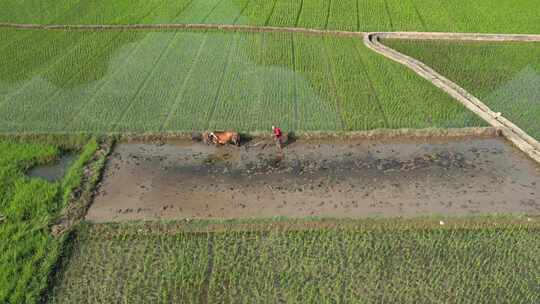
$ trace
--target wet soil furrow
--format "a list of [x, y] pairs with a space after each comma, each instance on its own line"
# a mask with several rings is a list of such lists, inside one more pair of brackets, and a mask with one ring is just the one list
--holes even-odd
[[231, 146], [219, 147], [186, 141], [151, 143], [127, 143], [118, 145], [105, 172], [102, 186], [97, 191], [94, 202], [85, 218], [92, 222], [205, 218], [233, 219], [240, 218], [270, 218], [278, 216], [297, 218], [308, 216], [340, 218], [357, 218], [375, 216], [457, 215], [503, 213], [537, 214], [540, 207], [540, 167], [499, 137], [441, 139], [425, 137], [416, 139], [394, 139], [372, 140], [364, 138], [297, 140], [286, 145], [280, 153], [276, 150], [271, 138], [264, 138], [249, 142], [240, 147]]

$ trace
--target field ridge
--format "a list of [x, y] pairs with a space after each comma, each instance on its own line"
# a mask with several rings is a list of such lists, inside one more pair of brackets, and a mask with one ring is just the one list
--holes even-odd
[[170, 29], [211, 30], [233, 31], [276, 32], [331, 35], [362, 36], [372, 34], [376, 34], [381, 38], [404, 39], [447, 40], [474, 41], [510, 42], [519, 41], [540, 41], [540, 34], [523, 34], [489, 33], [449, 32], [438, 32], [398, 31], [360, 31], [332, 30], [301, 27], [266, 26], [231, 24], [180, 23], [154, 24], [49, 24], [17, 23], [10, 23], [0, 22], [0, 28], [6, 28], [26, 30], [49, 30], [84, 31], [123, 30], [127, 29], [138, 30], [166, 30]]
[[[495, 113], [480, 100], [455, 83], [448, 79], [420, 61], [397, 51], [380, 43], [378, 38], [419, 39], [441, 37], [444, 39], [449, 39], [458, 40], [461, 36], [465, 39], [472, 39], [476, 41], [493, 41], [492, 38], [496, 41], [504, 41], [505, 35], [488, 35], [480, 34], [476, 36], [469, 34], [447, 34], [441, 35], [437, 34], [407, 33], [372, 33], [364, 36], [364, 43], [367, 47], [380, 54], [388, 58], [406, 66], [424, 78], [456, 99], [491, 125], [501, 130], [502, 134], [516, 146], [536, 161], [540, 163], [540, 143], [535, 139], [506, 118], [502, 117], [500, 113]], [[513, 41], [525, 38], [520, 36], [508, 35], [508, 40]], [[540, 39], [540, 35], [533, 35], [529, 41], [538, 41], [534, 39]]]

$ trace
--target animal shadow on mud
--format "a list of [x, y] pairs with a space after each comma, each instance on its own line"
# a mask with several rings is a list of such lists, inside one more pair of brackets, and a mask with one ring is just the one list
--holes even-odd
[[239, 133], [240, 139], [239, 147], [240, 146], [242, 146], [248, 144], [253, 141], [254, 137], [252, 135], [244, 133]]
[[292, 144], [297, 141], [297, 137], [293, 130], [292, 131], [285, 134], [284, 139], [282, 143], [282, 147], [286, 147]]

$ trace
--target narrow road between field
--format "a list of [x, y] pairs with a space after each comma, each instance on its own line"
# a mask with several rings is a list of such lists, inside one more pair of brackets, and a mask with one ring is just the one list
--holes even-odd
[[183, 23], [159, 24], [30, 24], [8, 23], [0, 23], [0, 28], [25, 29], [29, 30], [78, 31], [95, 31], [118, 30], [172, 30], [176, 29], [195, 30], [212, 30], [231, 31], [254, 32], [274, 32], [295, 33], [325, 35], [360, 36], [373, 35], [381, 38], [406, 39], [441, 40], [472, 41], [513, 42], [540, 42], [540, 34], [502, 34], [468, 33], [430, 32], [362, 32], [318, 29], [314, 28], [290, 27], [264, 26], [239, 25], [227, 24], [205, 24]]
[[450, 40], [469, 41], [540, 41], [540, 35], [511, 35], [489, 34], [463, 34], [441, 33], [420, 33], [387, 32], [383, 33], [371, 33], [364, 35], [364, 43], [367, 47], [380, 54], [390, 59], [406, 66], [416, 73], [447, 93], [459, 101], [467, 108], [478, 115], [492, 126], [500, 130], [505, 137], [526, 154], [539, 163], [540, 163], [540, 143], [502, 115], [493, 111], [480, 100], [469, 92], [420, 61], [397, 51], [380, 43], [379, 38], [396, 39]]
[[277, 32], [321, 35], [352, 36], [362, 37], [366, 47], [392, 60], [408, 67], [420, 76], [456, 99], [467, 108], [478, 115], [492, 126], [500, 130], [503, 135], [517, 147], [540, 164], [540, 143], [502, 115], [493, 111], [484, 103], [476, 97], [458, 85], [437, 72], [422, 62], [386, 46], [379, 42], [379, 38], [392, 39], [428, 40], [480, 41], [491, 42], [540, 42], [540, 35], [518, 34], [451, 33], [439, 32], [359, 32], [326, 30], [305, 28], [215, 24], [156, 24], [94, 25], [55, 25], [33, 24], [0, 23], [0, 28], [5, 28], [33, 30], [82, 31], [130, 30], [172, 30], [176, 29], [193, 30], [210, 30], [256, 32]]
[[26, 24], [0, 23], [0, 28], [7, 28], [27, 30], [41, 30], [64, 31], [96, 31], [119, 30], [172, 30], [176, 29], [185, 30], [212, 30], [250, 32], [272, 32], [295, 33], [323, 35], [357, 36], [361, 37], [368, 33], [362, 32], [357, 32], [303, 28], [285, 27], [261, 26], [235, 25], [223, 24], [143, 24], [109, 25], [56, 25]]

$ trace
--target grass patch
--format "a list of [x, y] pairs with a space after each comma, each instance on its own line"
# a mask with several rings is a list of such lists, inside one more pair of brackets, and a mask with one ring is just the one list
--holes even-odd
[[104, 224], [86, 224], [80, 227], [74, 241], [72, 255], [50, 297], [51, 303], [129, 302], [133, 303], [152, 302], [160, 303], [175, 302], [263, 303], [274, 302], [392, 302], [407, 303], [430, 302], [491, 303], [495, 302], [532, 303], [540, 300], [538, 281], [540, 259], [537, 254], [540, 249], [538, 218], [506, 217], [495, 216], [478, 218], [430, 218], [409, 220], [391, 219], [356, 220], [289, 220], [285, 219], [254, 221], [203, 221], [158, 223]]
[[[62, 251], [63, 238], [53, 238], [50, 233], [50, 225], [58, 213], [65, 205], [75, 188], [79, 187], [82, 167], [91, 157], [96, 148], [96, 141], [79, 138], [74, 138], [45, 143], [45, 138], [39, 143], [17, 139], [0, 139], [0, 214], [2, 218], [0, 222], [0, 270], [0, 303], [36, 303], [40, 298], [41, 293], [48, 283], [50, 273]], [[41, 179], [27, 177], [25, 173], [27, 169], [33, 166], [50, 162], [60, 155], [65, 148], [82, 150], [80, 158], [73, 164], [64, 178], [60, 182], [50, 183]]]

